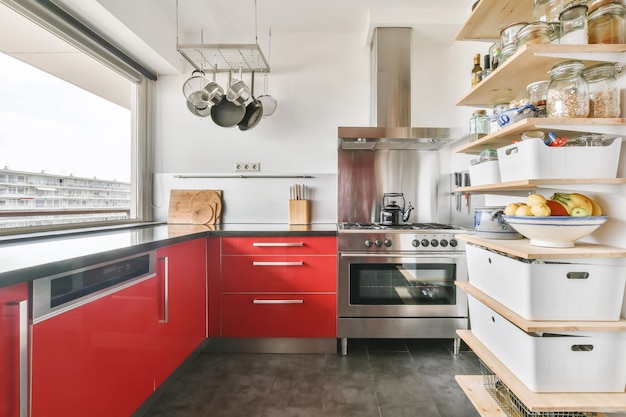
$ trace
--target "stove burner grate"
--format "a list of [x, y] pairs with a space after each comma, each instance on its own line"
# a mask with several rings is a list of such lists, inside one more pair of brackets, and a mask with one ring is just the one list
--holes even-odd
[[349, 223], [345, 222], [340, 224], [340, 228], [346, 230], [454, 230], [459, 228], [451, 225], [435, 223], [413, 223], [393, 225], [384, 225], [380, 223]]

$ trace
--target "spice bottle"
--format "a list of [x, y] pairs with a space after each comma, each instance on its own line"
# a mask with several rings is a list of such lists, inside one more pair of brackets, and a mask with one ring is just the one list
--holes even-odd
[[589, 113], [589, 89], [586, 79], [581, 75], [585, 65], [580, 61], [575, 60], [560, 63], [553, 66], [549, 73], [551, 77], [547, 97], [547, 116], [551, 118], [586, 118]]
[[485, 110], [481, 109], [473, 112], [472, 116], [470, 119], [470, 143], [488, 135], [489, 133], [490, 119]]
[[530, 104], [531, 104], [539, 109], [539, 117], [546, 117], [547, 113], [546, 106], [548, 89], [550, 82], [549, 80], [543, 80], [532, 83], [527, 86], [527, 90], [529, 94]]
[[559, 15], [560, 25], [560, 44], [588, 44], [587, 11], [588, 9], [586, 1], [576, 0], [567, 4]]
[[598, 118], [615, 118], [620, 116], [620, 93], [615, 76], [615, 74], [621, 71], [622, 68], [612, 63], [599, 63], [586, 68], [583, 72], [583, 76], [587, 82], [589, 87], [590, 105], [589, 117]]
[[589, 14], [587, 18], [588, 26], [588, 42], [591, 44], [622, 44], [626, 43], [625, 25], [624, 22], [625, 6], [620, 3], [609, 3], [599, 7]]

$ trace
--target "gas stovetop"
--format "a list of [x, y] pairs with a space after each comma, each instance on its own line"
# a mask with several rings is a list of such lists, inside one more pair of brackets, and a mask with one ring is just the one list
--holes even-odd
[[458, 227], [446, 224], [434, 223], [412, 223], [392, 225], [386, 225], [379, 223], [353, 223], [343, 222], [339, 224], [339, 230], [458, 230]]
[[349, 252], [410, 252], [414, 253], [421, 252], [464, 252], [464, 244], [455, 239], [455, 234], [467, 233], [466, 230], [453, 225], [434, 223], [416, 223], [393, 225], [384, 225], [377, 223], [350, 223], [344, 222], [339, 224], [338, 246], [340, 251]]

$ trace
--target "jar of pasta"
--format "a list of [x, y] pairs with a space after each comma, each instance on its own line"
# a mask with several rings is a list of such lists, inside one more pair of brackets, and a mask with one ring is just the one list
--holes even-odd
[[547, 116], [551, 118], [586, 118], [589, 113], [589, 88], [587, 82], [582, 74], [585, 65], [580, 61], [576, 60], [562, 62], [553, 66], [549, 73], [551, 77], [547, 97]]
[[590, 102], [589, 117], [598, 118], [617, 118], [620, 114], [620, 93], [615, 76], [615, 74], [621, 71], [621, 67], [613, 63], [599, 63], [586, 68], [583, 72], [583, 76], [588, 83]]

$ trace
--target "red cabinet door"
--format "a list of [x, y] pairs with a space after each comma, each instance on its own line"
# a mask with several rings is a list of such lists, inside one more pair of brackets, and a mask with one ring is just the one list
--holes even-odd
[[28, 349], [27, 339], [28, 327], [28, 285], [24, 283], [0, 288], [0, 417], [17, 417], [26, 415], [27, 405], [27, 371]]
[[156, 346], [153, 329], [158, 319], [158, 281], [156, 275], [129, 287], [47, 319], [33, 325], [32, 348], [32, 417], [96, 417], [129, 416], [145, 401], [155, 388], [152, 369]]
[[200, 344], [207, 336], [207, 270], [206, 266], [207, 250], [207, 238], [200, 238], [168, 246], [157, 251], [157, 273], [159, 280], [160, 292], [160, 314], [161, 318], [157, 331], [157, 344], [158, 348], [155, 369], [155, 384], [160, 385]]
[[328, 337], [332, 338], [336, 337], [336, 294], [287, 294], [283, 293], [273, 294], [265, 293], [261, 294], [223, 294], [223, 337]]

